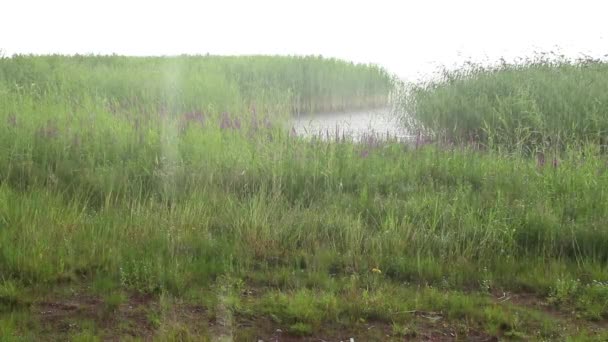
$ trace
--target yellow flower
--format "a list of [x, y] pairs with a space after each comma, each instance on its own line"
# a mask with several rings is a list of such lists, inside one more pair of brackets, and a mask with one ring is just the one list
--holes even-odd
[[377, 274], [381, 274], [383, 272], [378, 268], [374, 268], [373, 267], [372, 272]]

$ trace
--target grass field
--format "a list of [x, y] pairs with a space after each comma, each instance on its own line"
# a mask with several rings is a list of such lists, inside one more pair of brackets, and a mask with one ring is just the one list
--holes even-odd
[[[517, 150], [505, 136], [514, 133], [490, 120], [444, 137], [452, 123], [461, 128], [465, 109], [475, 107], [478, 96], [455, 95], [457, 90], [474, 94], [480, 78], [490, 87], [506, 77], [514, 90], [528, 85], [516, 77], [525, 77], [533, 83], [557, 69], [569, 79], [583, 79], [608, 85], [579, 65], [536, 65], [477, 72], [474, 77], [439, 83], [410, 94], [404, 103], [416, 105], [415, 124], [429, 136], [410, 144], [375, 141], [360, 143], [297, 138], [284, 125], [291, 112], [333, 110], [383, 105], [392, 91], [389, 74], [379, 68], [311, 57], [194, 57], [162, 58], [18, 56], [0, 60], [0, 172], [0, 336], [5, 340], [234, 340], [239, 341], [332, 340], [491, 340], [498, 339], [602, 341], [608, 338], [608, 160], [594, 134], [603, 135], [599, 123], [585, 132], [565, 123], [558, 131], [569, 140], [558, 148], [528, 139]], [[588, 102], [542, 89], [526, 95], [540, 103], [564, 101], [562, 108], [580, 107], [587, 117], [604, 118], [603, 107], [586, 111]], [[566, 114], [547, 110], [544, 115], [557, 127], [563, 123], [549, 116]], [[456, 140], [478, 133], [473, 143]], [[494, 104], [478, 110], [494, 114]], [[596, 61], [592, 67], [602, 71], [604, 65]]]

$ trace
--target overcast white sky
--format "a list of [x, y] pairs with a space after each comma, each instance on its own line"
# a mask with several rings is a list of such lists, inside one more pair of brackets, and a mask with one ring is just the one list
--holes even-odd
[[214, 1], [174, 0], [170, 1], [108, 0], [0, 0], [0, 48], [6, 56], [15, 53], [88, 53], [142, 55], [205, 54], [319, 54], [361, 62], [377, 63], [406, 78], [414, 78], [419, 73], [427, 73], [438, 65], [451, 65], [470, 57], [476, 59], [524, 56], [540, 50], [550, 50], [558, 46], [567, 55], [586, 53], [599, 57], [608, 54], [608, 1], [512, 0], [396, 1], [380, 0], [366, 1], [316, 0], [300, 1], [278, 0], [232, 0]]

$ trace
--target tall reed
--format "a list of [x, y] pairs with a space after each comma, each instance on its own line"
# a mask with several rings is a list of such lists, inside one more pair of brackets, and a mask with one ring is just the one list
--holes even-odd
[[516, 149], [545, 149], [549, 147], [562, 149], [567, 145], [586, 143], [605, 145], [608, 141], [608, 65], [605, 61], [590, 59], [569, 60], [543, 55], [516, 63], [506, 63], [490, 66], [469, 63], [462, 68], [454, 70], [447, 70], [437, 79], [420, 84], [411, 84], [402, 99], [403, 111], [408, 113], [410, 125], [414, 130], [421, 130], [449, 140], [463, 142], [474, 141]]

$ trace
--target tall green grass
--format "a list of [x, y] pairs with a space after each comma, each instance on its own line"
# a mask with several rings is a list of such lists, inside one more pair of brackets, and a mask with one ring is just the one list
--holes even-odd
[[[0, 202], [0, 275], [11, 284], [54, 286], [66, 282], [109, 281], [127, 290], [184, 295], [192, 288], [205, 287], [224, 274], [244, 279], [250, 284], [282, 290], [308, 287], [330, 293], [347, 291], [349, 285], [335, 279], [344, 279], [371, 292], [379, 283], [408, 283], [454, 289], [527, 291], [574, 303], [597, 319], [608, 316], [604, 303], [608, 298], [603, 282], [608, 280], [608, 231], [603, 227], [608, 220], [608, 170], [600, 146], [582, 138], [583, 143], [565, 148], [556, 165], [545, 165], [521, 155], [471, 149], [466, 147], [422, 146], [371, 142], [363, 143], [304, 140], [290, 135], [281, 123], [296, 103], [289, 82], [312, 82], [300, 69], [305, 63], [330, 84], [347, 100], [361, 85], [343, 85], [342, 72], [324, 73], [336, 64], [354, 79], [360, 74], [377, 75], [377, 69], [318, 59], [249, 57], [194, 57], [135, 59], [120, 57], [22, 57], [0, 60]], [[446, 85], [422, 93], [421, 99], [432, 99], [447, 90]], [[315, 103], [327, 104], [319, 89], [309, 95]], [[293, 78], [280, 70], [296, 70]], [[580, 284], [575, 291], [562, 284]], [[557, 71], [576, 67], [559, 65]]]
[[[310, 145], [286, 140], [246, 144], [213, 138], [198, 140], [201, 157], [185, 160], [188, 150], [180, 150], [173, 165], [141, 157], [130, 165], [123, 161], [110, 161], [95, 167], [73, 169], [64, 178], [49, 164], [44, 179], [26, 189], [4, 179], [0, 188], [2, 243], [0, 266], [5, 274], [29, 281], [51, 281], [80, 274], [99, 272], [123, 279], [126, 285], [148, 288], [167, 287], [181, 288], [191, 283], [204, 282], [206, 274], [217, 274], [232, 268], [247, 272], [262, 267], [302, 267], [315, 272], [364, 273], [377, 266], [390, 276], [401, 280], [440, 282], [444, 276], [462, 286], [478, 283], [481, 269], [487, 266], [496, 278], [509, 284], [516, 275], [527, 276], [540, 270], [526, 267], [544, 260], [557, 260], [590, 271], [608, 260], [608, 233], [602, 228], [608, 217], [607, 195], [608, 175], [604, 159], [583, 159], [577, 154], [561, 162], [559, 168], [547, 167], [539, 170], [536, 161], [459, 151], [438, 151], [432, 148], [404, 152], [400, 146], [389, 146], [362, 158], [358, 147], [347, 145]], [[602, 266], [589, 276], [604, 280]]]
[[445, 72], [438, 79], [410, 86], [402, 102], [404, 111], [410, 115], [410, 123], [413, 129], [425, 131], [452, 141], [473, 141], [522, 149], [551, 147], [562, 147], [569, 144], [591, 143], [606, 145], [608, 133], [608, 65], [605, 61], [588, 59], [571, 60], [557, 59], [541, 56], [513, 64], [504, 62], [494, 66], [484, 66], [471, 63], [459, 69]]

